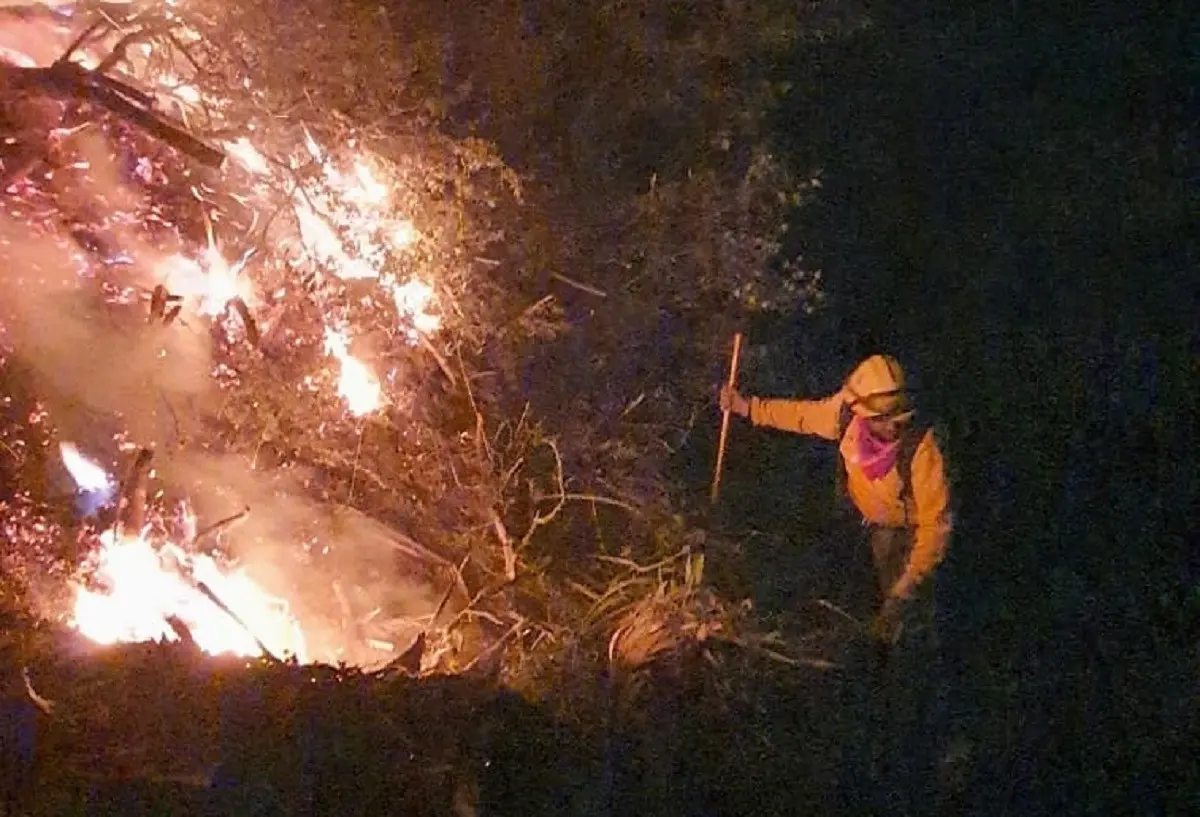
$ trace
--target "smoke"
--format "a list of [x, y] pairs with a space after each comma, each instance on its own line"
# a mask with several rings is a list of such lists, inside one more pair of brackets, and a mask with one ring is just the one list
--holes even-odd
[[[179, 252], [179, 237], [164, 229], [152, 238], [141, 224], [150, 204], [135, 184], [126, 184], [112, 146], [95, 126], [70, 134], [59, 131], [36, 149], [55, 165], [50, 173], [39, 167], [39, 189], [24, 203], [19, 185], [6, 192], [16, 206], [0, 216], [0, 341], [34, 382], [32, 390], [45, 405], [61, 439], [79, 443], [80, 450], [112, 462], [111, 440], [117, 436], [158, 451], [154, 464], [168, 496], [189, 500], [201, 530], [248, 507], [249, 516], [207, 540], [241, 562], [253, 579], [274, 595], [287, 599], [305, 632], [312, 658], [365, 665], [391, 657], [386, 650], [367, 647], [373, 640], [403, 649], [426, 624], [453, 574], [435, 555], [425, 553], [382, 524], [314, 497], [308, 475], [298, 470], [261, 473], [237, 456], [179, 450], [183, 439], [203, 439], [198, 426], [218, 413], [222, 395], [214, 379], [213, 331], [209, 321], [190, 309], [168, 326], [150, 319], [150, 293], [173, 269], [164, 262]], [[102, 224], [101, 248], [89, 256], [79, 247], [68, 225]], [[46, 209], [53, 205], [56, 221], [34, 228], [11, 211]], [[52, 50], [42, 41], [35, 63]], [[0, 57], [7, 43], [0, 37]]]
[[[179, 434], [178, 418], [202, 413], [213, 396], [211, 332], [199, 321], [178, 321], [169, 326], [149, 323], [148, 299], [164, 254], [131, 229], [112, 232], [122, 263], [107, 265], [85, 256], [64, 229], [38, 235], [24, 222], [0, 213], [0, 282], [5, 296], [0, 301], [0, 321], [15, 358], [34, 376], [40, 394], [67, 438], [82, 439], [89, 427], [94, 431], [98, 415], [120, 415], [122, 425], [139, 443], [155, 445], [167, 444]], [[138, 206], [137, 197], [121, 185], [112, 164], [95, 140], [83, 140], [78, 147], [91, 165], [85, 181], [73, 176], [69, 211], [126, 212]]]
[[393, 530], [353, 510], [314, 498], [309, 474], [300, 468], [261, 472], [240, 456], [187, 451], [171, 458], [159, 472], [169, 491], [186, 497], [197, 516], [197, 529], [201, 531], [248, 508], [248, 514], [218, 535], [221, 549], [234, 558], [266, 591], [288, 599], [305, 633], [313, 659], [365, 665], [388, 658], [386, 651], [367, 648], [368, 639], [403, 649], [429, 620], [449, 582], [444, 564], [435, 555], [417, 552]]

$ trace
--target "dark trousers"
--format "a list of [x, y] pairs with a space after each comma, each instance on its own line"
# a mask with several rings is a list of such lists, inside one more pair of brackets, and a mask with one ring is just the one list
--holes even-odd
[[[888, 593], [904, 572], [915, 541], [915, 529], [899, 528], [869, 525], [867, 537], [877, 580], [877, 603], [882, 604]], [[904, 640], [911, 641], [918, 635], [923, 639], [936, 639], [934, 628], [935, 601], [934, 592], [934, 578], [928, 576], [905, 607], [903, 622], [908, 635], [901, 634]]]
[[[897, 643], [882, 654], [876, 668], [877, 690], [873, 710], [879, 740], [875, 745], [877, 774], [888, 796], [885, 811], [909, 814], [925, 813], [933, 805], [936, 758], [940, 742], [940, 706], [945, 682], [935, 626], [935, 599], [930, 576], [905, 605], [901, 619], [902, 629]], [[878, 596], [880, 603], [903, 573], [912, 550], [915, 532], [910, 529], [869, 526], [867, 538], [876, 572]]]
[[909, 555], [914, 543], [914, 533], [911, 529], [869, 525], [868, 530], [868, 539], [878, 584], [878, 600], [882, 602], [890, 589], [903, 573]]

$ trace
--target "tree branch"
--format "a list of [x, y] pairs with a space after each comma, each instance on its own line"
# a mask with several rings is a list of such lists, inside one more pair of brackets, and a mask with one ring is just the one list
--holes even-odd
[[552, 450], [555, 458], [555, 472], [558, 489], [556, 505], [546, 514], [536, 512], [531, 524], [522, 539], [520, 547], [522, 549], [526, 547], [537, 529], [551, 522], [559, 513], [567, 501], [567, 495], [565, 488], [562, 459], [556, 443], [552, 440], [547, 440], [543, 443]]
[[41, 92], [66, 100], [80, 100], [94, 104], [138, 127], [207, 166], [216, 168], [221, 166], [226, 158], [224, 152], [140, 104], [146, 95], [133, 87], [95, 71], [89, 71], [72, 62], [57, 62], [48, 68], [28, 68], [10, 67], [6, 69], [4, 75], [11, 87], [17, 90]]

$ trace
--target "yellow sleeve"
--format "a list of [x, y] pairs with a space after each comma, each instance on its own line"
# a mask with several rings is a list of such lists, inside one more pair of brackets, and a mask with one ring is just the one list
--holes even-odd
[[838, 439], [840, 414], [845, 400], [841, 391], [821, 401], [750, 398], [750, 421], [757, 426], [764, 426], [795, 433], [809, 434], [831, 440]]
[[906, 570], [893, 590], [894, 595], [906, 597], [944, 560], [953, 524], [948, 485], [946, 479], [943, 458], [931, 429], [922, 440], [913, 456], [911, 475], [916, 527], [915, 540]]

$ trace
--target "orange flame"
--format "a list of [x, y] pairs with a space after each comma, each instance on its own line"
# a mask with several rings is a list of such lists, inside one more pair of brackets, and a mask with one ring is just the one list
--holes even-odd
[[325, 350], [339, 361], [340, 371], [338, 390], [341, 397], [346, 400], [349, 411], [356, 416], [363, 416], [379, 409], [384, 403], [381, 386], [374, 374], [360, 361], [349, 354], [348, 347], [348, 340], [344, 333], [327, 327], [325, 337]]
[[[85, 637], [100, 644], [179, 640], [168, 619], [176, 619], [184, 624], [199, 648], [212, 655], [260, 656], [264, 647], [279, 659], [294, 655], [301, 663], [308, 660], [303, 634], [284, 602], [265, 592], [241, 570], [227, 571], [208, 555], [187, 553], [170, 543], [157, 548], [144, 536], [119, 538], [110, 531], [101, 537], [102, 547], [95, 561], [95, 575], [104, 587], [101, 591], [77, 586], [71, 623]], [[202, 583], [241, 619], [240, 623], [200, 590], [197, 583]]]

